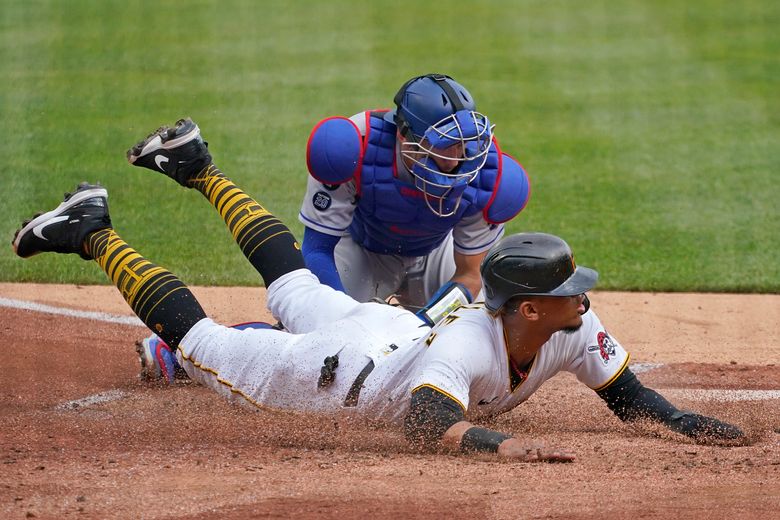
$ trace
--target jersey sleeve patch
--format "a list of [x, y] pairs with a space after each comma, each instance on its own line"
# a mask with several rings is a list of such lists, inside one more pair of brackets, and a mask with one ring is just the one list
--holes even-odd
[[307, 190], [303, 199], [299, 215], [299, 221], [307, 227], [328, 235], [343, 236], [348, 233], [347, 229], [352, 221], [355, 205], [354, 185], [352, 181], [339, 185], [333, 191], [309, 175], [307, 181]]
[[600, 330], [595, 336], [595, 343], [592, 342], [587, 346], [585, 355], [586, 359], [584, 365], [591, 366], [588, 384], [597, 391], [607, 386], [621, 374], [629, 362], [630, 356], [615, 339], [614, 339], [604, 330]]
[[341, 117], [332, 117], [320, 121], [311, 132], [307, 145], [307, 153], [306, 157], [308, 170], [312, 176], [323, 184], [337, 185], [348, 181], [357, 175], [362, 165], [363, 153], [363, 144], [360, 132], [354, 122], [347, 118]]
[[587, 347], [587, 352], [591, 354], [598, 354], [605, 366], [608, 365], [611, 358], [615, 356], [616, 352], [616, 346], [614, 340], [604, 331], [602, 331], [597, 334], [597, 345], [592, 345]]
[[561, 368], [575, 374], [578, 380], [590, 388], [598, 390], [606, 386], [622, 373], [630, 359], [629, 353], [624, 349], [620, 342], [606, 331], [594, 311], [590, 309], [583, 317], [583, 324], [579, 331], [573, 334], [559, 334], [561, 349], [567, 359]]
[[326, 211], [330, 207], [332, 202], [332, 198], [330, 194], [325, 191], [319, 191], [312, 197], [312, 205], [316, 210], [321, 211]]

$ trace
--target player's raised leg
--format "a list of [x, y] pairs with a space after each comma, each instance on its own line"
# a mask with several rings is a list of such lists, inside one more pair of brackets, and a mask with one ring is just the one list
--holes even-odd
[[129, 150], [126, 155], [131, 164], [162, 173], [177, 181], [180, 185], [200, 191], [218, 211], [245, 256], [262, 277], [269, 292], [269, 306], [277, 319], [281, 319], [291, 332], [303, 333], [339, 318], [357, 305], [356, 301], [344, 294], [320, 285], [315, 277], [306, 271], [297, 275], [296, 290], [277, 298], [271, 298], [275, 293], [272, 283], [286, 274], [305, 269], [305, 263], [297, 241], [285, 224], [226, 177], [214, 163], [197, 125], [191, 119], [181, 119], [172, 127], [160, 127]]
[[[260, 406], [264, 395], [276, 396], [280, 392], [273, 392], [276, 367], [297, 366], [280, 360], [290, 344], [299, 341], [296, 336], [269, 328], [242, 327], [234, 328], [219, 325], [208, 318], [190, 290], [172, 273], [148, 261], [119, 237], [113, 228], [109, 215], [106, 189], [98, 185], [80, 184], [74, 193], [66, 195], [64, 202], [51, 211], [36, 215], [17, 231], [12, 241], [15, 254], [25, 258], [44, 252], [77, 254], [84, 259], [94, 259], [114, 283], [137, 316], [178, 354], [178, 360], [192, 378], [230, 399], [238, 399]], [[320, 367], [315, 361], [308, 370], [316, 374]], [[279, 402], [280, 407], [294, 401], [287, 399]], [[297, 387], [287, 395], [298, 396]], [[316, 385], [316, 376], [306, 378]]]
[[207, 316], [186, 285], [170, 272], [149, 262], [117, 235], [112, 226], [108, 209], [106, 189], [100, 186], [82, 183], [56, 208], [24, 222], [22, 228], [17, 231], [12, 242], [15, 253], [19, 256], [25, 258], [44, 252], [75, 254], [86, 260], [94, 259], [112, 280], [135, 313], [149, 328], [160, 336], [172, 349], [176, 349], [184, 335], [199, 321]]
[[244, 254], [264, 279], [266, 287], [282, 275], [305, 267], [299, 244], [286, 226], [260, 204], [241, 190], [214, 165], [206, 143], [202, 139], [198, 126], [190, 119], [181, 119], [172, 128], [165, 126], [159, 128], [134, 146], [127, 153], [128, 160], [131, 164], [163, 173], [177, 181], [180, 185], [200, 191], [218, 211]]

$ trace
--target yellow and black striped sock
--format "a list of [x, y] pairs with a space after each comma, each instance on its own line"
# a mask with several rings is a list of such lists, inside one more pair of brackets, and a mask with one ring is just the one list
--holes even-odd
[[176, 348], [183, 337], [196, 323], [207, 316], [187, 286], [170, 272], [149, 262], [117, 235], [113, 229], [109, 228], [94, 232], [87, 236], [84, 243], [86, 253], [96, 261], [114, 283], [137, 316], [154, 332], [160, 336], [172, 349]]
[[246, 257], [262, 277], [266, 287], [281, 276], [296, 269], [305, 268], [305, 263], [298, 243], [288, 228], [277, 218], [256, 201], [241, 190], [220, 171], [215, 165], [211, 164], [198, 174], [189, 180], [188, 184], [202, 193], [219, 212], [238, 245]]

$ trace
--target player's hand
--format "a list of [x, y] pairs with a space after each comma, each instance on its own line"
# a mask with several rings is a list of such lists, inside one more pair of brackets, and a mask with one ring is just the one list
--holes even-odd
[[572, 462], [577, 458], [572, 451], [565, 449], [549, 447], [540, 442], [524, 442], [515, 438], [510, 438], [501, 443], [498, 448], [498, 455], [504, 457], [510, 458], [526, 462]]
[[700, 442], [725, 441], [731, 441], [736, 443], [745, 442], [746, 437], [743, 431], [737, 427], [714, 418], [690, 412], [680, 412], [673, 414], [669, 427], [673, 430], [693, 438]]

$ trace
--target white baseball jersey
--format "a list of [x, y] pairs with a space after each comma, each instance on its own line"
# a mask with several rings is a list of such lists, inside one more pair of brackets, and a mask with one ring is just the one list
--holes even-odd
[[[362, 415], [398, 424], [408, 412], [412, 391], [427, 385], [459, 402], [469, 418], [504, 413], [527, 399], [545, 381], [562, 370], [574, 373], [581, 382], [596, 390], [606, 386], [620, 374], [630, 358], [618, 342], [609, 336], [592, 310], [583, 316], [583, 325], [576, 333], [557, 332], [542, 346], [524, 379], [512, 374], [500, 317], [492, 317], [480, 303], [458, 309], [431, 330], [413, 314], [399, 307], [373, 303], [359, 303], [347, 295], [320, 284], [307, 269], [290, 272], [272, 283], [268, 290], [268, 307], [292, 332], [263, 329], [236, 330], [203, 318], [181, 341], [177, 356], [191, 378], [229, 397], [262, 408], [337, 414], [341, 413]], [[357, 377], [370, 361], [375, 366], [363, 383], [356, 407], [345, 406], [345, 399]], [[317, 386], [325, 358], [338, 355], [334, 382], [324, 387]]]
[[574, 333], [560, 331], [552, 335], [537, 353], [527, 373], [519, 375], [512, 370], [508, 357], [502, 321], [499, 317], [491, 317], [482, 304], [476, 304], [463, 307], [453, 312], [434, 329], [426, 340], [429, 346], [412, 385], [413, 389], [428, 386], [450, 396], [472, 417], [495, 415], [508, 411], [529, 398], [545, 381], [562, 371], [572, 372], [583, 383], [595, 390], [605, 387], [619, 375], [628, 362], [629, 356], [619, 343], [608, 334], [592, 310], [583, 315], [583, 326]]
[[[381, 255], [364, 250], [350, 239], [348, 229], [352, 221], [356, 202], [356, 186], [354, 180], [337, 186], [323, 184], [308, 175], [307, 188], [298, 218], [305, 226], [328, 235], [343, 237], [337, 246], [334, 255], [339, 276], [348, 293], [359, 301], [367, 301], [374, 297], [385, 298], [397, 292], [408, 273], [419, 275], [421, 287], [413, 288], [409, 292], [419, 292], [421, 296], [411, 294], [406, 299], [422, 306], [439, 287], [454, 275], [455, 269], [453, 250], [461, 254], [472, 255], [486, 251], [504, 235], [504, 224], [489, 224], [480, 213], [461, 220], [442, 244], [425, 257], [403, 257], [395, 255]], [[362, 135], [366, 134], [366, 112], [360, 112], [350, 118]], [[396, 163], [400, 172], [406, 171], [397, 146], [396, 153]]]

